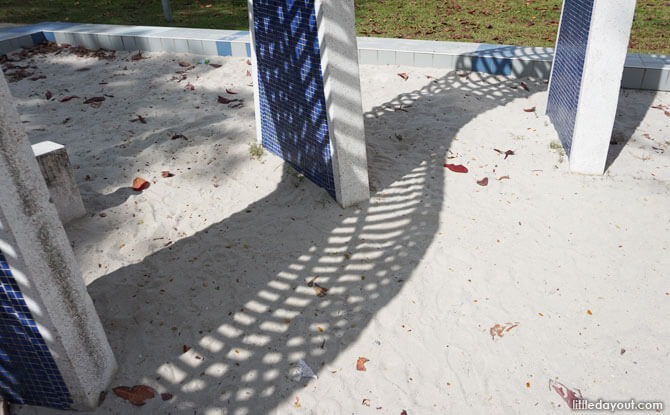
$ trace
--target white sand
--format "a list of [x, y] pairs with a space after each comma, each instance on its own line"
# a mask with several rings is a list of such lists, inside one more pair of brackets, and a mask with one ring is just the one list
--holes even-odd
[[[526, 80], [530, 93], [518, 87], [519, 82], [476, 73], [467, 78], [437, 70], [374, 66], [361, 67], [371, 180], [375, 190], [370, 202], [344, 211], [325, 192], [290, 172], [277, 157], [266, 154], [261, 162], [249, 158], [249, 143], [254, 140], [253, 95], [244, 59], [214, 59], [222, 68], [199, 65], [188, 74], [194, 92], [171, 80], [179, 61], [196, 62], [197, 56], [148, 53], [149, 59], [132, 63], [124, 52], [113, 62], [59, 55], [34, 58], [44, 80], [10, 83], [32, 141], [53, 140], [66, 145], [90, 216], [67, 226], [86, 281], [121, 367], [111, 386], [145, 384], [175, 397], [166, 402], [157, 397], [138, 409], [109, 392], [97, 414], [369, 414], [521, 413], [568, 413], [565, 402], [548, 384], [555, 379], [593, 399], [670, 401], [670, 323], [670, 118], [650, 105], [670, 105], [670, 93], [623, 91], [615, 132], [620, 152], [603, 178], [570, 174], [567, 161], [549, 144], [558, 137], [545, 115], [546, 83]], [[82, 98], [63, 103], [43, 99], [47, 89], [56, 97], [114, 95], [97, 108], [82, 104]], [[290, 368], [301, 358], [316, 371], [318, 379], [289, 380]], [[232, 109], [217, 103], [217, 95], [246, 99], [243, 109]], [[139, 195], [128, 188], [136, 175], [151, 181], [151, 187]], [[469, 174], [452, 173], [443, 167], [448, 154], [450, 163], [467, 165]], [[58, 411], [14, 406], [14, 414], [50, 414]], [[306, 283], [318, 274], [316, 282], [330, 290], [320, 299]], [[500, 338], [491, 339], [491, 327], [519, 323]], [[366, 373], [355, 369], [358, 357], [369, 358]], [[506, 160], [492, 149], [516, 152]], [[176, 176], [162, 179], [161, 170], [170, 170]], [[148, 123], [128, 122], [140, 114]], [[396, 73], [407, 72], [410, 80], [404, 82]], [[487, 188], [475, 183], [488, 176]], [[189, 140], [169, 139], [183, 133]], [[536, 114], [522, 111], [535, 105]], [[226, 95], [226, 87], [240, 94]]]

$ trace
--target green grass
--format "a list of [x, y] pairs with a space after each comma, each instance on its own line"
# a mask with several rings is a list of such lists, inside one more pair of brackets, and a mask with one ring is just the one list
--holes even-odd
[[[362, 36], [441, 40], [538, 46], [554, 46], [562, 0], [356, 0], [357, 32]], [[55, 21], [168, 26], [248, 30], [247, 0], [171, 0], [174, 22], [164, 22], [160, 0], [0, 0], [0, 21], [15, 23], [35, 23], [43, 21]], [[670, 54], [670, 8], [668, 0], [648, 0], [638, 2], [629, 46], [631, 52]]]

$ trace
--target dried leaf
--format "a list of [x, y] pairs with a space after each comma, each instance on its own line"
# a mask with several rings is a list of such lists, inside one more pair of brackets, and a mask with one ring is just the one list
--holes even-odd
[[481, 186], [487, 186], [488, 184], [488, 177], [486, 177], [481, 180], [477, 181], [477, 184]]
[[371, 406], [370, 404], [370, 400], [368, 398], [364, 398], [362, 401], [362, 405], [365, 406], [369, 407]]
[[356, 364], [356, 369], [359, 371], [367, 371], [366, 366], [365, 368], [365, 363], [369, 361], [370, 360], [364, 357], [359, 357]]
[[508, 150], [504, 153], [505, 155], [504, 159], [508, 159], [506, 158], [511, 155], [515, 155], [514, 151], [512, 150]]
[[529, 89], [525, 82], [521, 82], [520, 85], [524, 90], [529, 91]]
[[188, 140], [188, 138], [182, 134], [176, 134], [171, 137], [171, 140], [174, 140], [180, 138], [185, 139], [183, 140]]
[[564, 401], [568, 404], [569, 408], [574, 409], [575, 403], [579, 400], [583, 400], [582, 392], [576, 387], [574, 391], [569, 388], [563, 384], [556, 381], [550, 380], [549, 384], [561, 397]]
[[294, 407], [299, 408], [301, 407], [301, 404], [299, 403], [299, 399], [297, 396], [296, 399], [294, 403], [293, 404]]
[[253, 76], [252, 75], [250, 71], [248, 69], [246, 72], [246, 76], [249, 77]]
[[221, 96], [218, 96], [218, 100], [217, 98], [218, 103], [223, 104], [228, 104], [235, 101], [236, 100], [231, 100]]
[[308, 287], [313, 287], [313, 286], [315, 282], [318, 277], [318, 275], [314, 277], [307, 283]]
[[175, 175], [169, 171], [162, 171], [161, 174], [163, 178], [167, 178], [172, 177]]
[[226, 93], [233, 95], [237, 94], [237, 93], [229, 89], [226, 89]]
[[32, 78], [28, 78], [32, 81], [36, 81], [42, 79], [46, 79], [46, 76], [44, 75], [40, 75]]
[[124, 386], [120, 386], [113, 389], [114, 393], [121, 398], [126, 400], [133, 404], [133, 405], [140, 406], [144, 405], [146, 400], [151, 399], [155, 396], [153, 389], [147, 386], [143, 385], [136, 385], [131, 388]]
[[223, 65], [219, 64], [210, 63], [209, 65], [215, 68], [219, 68]]
[[448, 164], [444, 164], [444, 168], [445, 167], [454, 172], [459, 173], [468, 173], [468, 169], [464, 166], [462, 165]]
[[187, 353], [188, 351], [192, 349], [192, 347], [185, 345], [183, 345], [183, 353]]
[[534, 105], [533, 107], [526, 109], [524, 109], [524, 111], [530, 113], [530, 112], [534, 112], [536, 111], [536, 107]]
[[132, 185], [132, 189], [136, 191], [141, 191], [146, 189], [150, 186], [149, 182], [140, 177], [136, 177], [133, 181]]
[[192, 65], [186, 62], [180, 62], [178, 63], [180, 67], [189, 67]]
[[73, 95], [71, 96], [65, 97], [61, 99], [60, 100], [61, 104], [63, 102], [66, 102], [79, 97], [75, 95]]
[[506, 323], [503, 325], [497, 324], [490, 328], [490, 334], [492, 338], [492, 340], [494, 340], [496, 336], [502, 338], [506, 332], [508, 332], [519, 325], [519, 321], [514, 323]]
[[247, 65], [251, 65], [252, 64], [250, 60], [248, 58], [246, 62]]
[[495, 180], [500, 181], [506, 179], [510, 179], [510, 176], [506, 175], [504, 176], [503, 176]]
[[130, 120], [130, 122], [136, 122], [138, 121], [142, 123], [142, 124], [146, 124], [146, 119], [140, 115], [137, 115], [137, 118], [135, 119]]
[[162, 400], [165, 401], [171, 400], [173, 397], [173, 395], [169, 393], [161, 393], [161, 395], [160, 395]]
[[138, 53], [134, 55], [131, 56], [131, 60], [134, 61], [140, 60], [145, 58], [141, 55], [141, 51], [138, 51]]
[[408, 80], [408, 76], [407, 73], [398, 73], [397, 75], [406, 81]]
[[48, 89], [45, 94], [46, 99], [49, 100], [53, 97], [53, 95], [50, 90], [49, 92]]
[[85, 104], [90, 104], [94, 103], [101, 102], [105, 101], [105, 97], [101, 96], [97, 96], [99, 97], [93, 97], [85, 100], [84, 103]]
[[317, 296], [320, 297], [325, 297], [328, 290], [328, 288], [323, 287], [315, 283], [314, 285], [314, 289]]

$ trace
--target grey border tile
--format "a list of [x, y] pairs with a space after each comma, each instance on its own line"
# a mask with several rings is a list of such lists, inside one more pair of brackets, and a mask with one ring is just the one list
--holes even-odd
[[189, 52], [189, 53], [197, 55], [203, 55], [205, 54], [203, 46], [202, 40], [196, 39], [188, 39], [187, 41]]
[[644, 75], [645, 70], [643, 68], [635, 67], [626, 67], [623, 72], [622, 81], [621, 87], [631, 89], [640, 89]]
[[209, 56], [218, 56], [218, 52], [216, 44], [216, 41], [212, 40], [203, 40], [202, 42], [203, 50], [203, 54]]
[[435, 54], [433, 57], [433, 61], [434, 67], [438, 68], [451, 70], [455, 68], [455, 58], [453, 55], [441, 54]]
[[645, 68], [644, 75], [642, 80], [641, 89], [657, 90], [662, 84], [664, 80], [662, 78], [666, 74], [664, 70], [655, 68]]
[[378, 52], [377, 50], [367, 49], [359, 49], [359, 64], [371, 64], [375, 65], [378, 64]]
[[417, 67], [434, 67], [434, 54], [432, 53], [428, 53], [416, 52], [418, 53], [414, 53], [414, 65]]
[[378, 63], [381, 65], [395, 65], [396, 61], [396, 53], [395, 51], [383, 50], [379, 50], [378, 53]]
[[247, 54], [246, 43], [238, 42], [230, 42], [232, 55], [234, 57], [247, 57]]

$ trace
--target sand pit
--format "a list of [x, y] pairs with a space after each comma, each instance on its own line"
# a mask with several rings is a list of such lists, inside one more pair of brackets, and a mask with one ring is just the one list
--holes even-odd
[[[53, 140], [67, 147], [89, 216], [67, 226], [67, 231], [120, 367], [112, 386], [150, 385], [158, 395], [139, 408], [109, 392], [96, 414], [330, 414], [525, 413], [567, 412], [566, 403], [548, 383], [555, 380], [591, 399], [669, 401], [670, 287], [667, 277], [670, 261], [670, 118], [653, 106], [670, 106], [670, 94], [622, 90], [607, 174], [595, 177], [572, 174], [545, 113], [546, 82], [392, 66], [361, 66], [372, 195], [370, 202], [343, 210], [323, 191], [267, 153], [260, 161], [250, 158], [249, 145], [255, 139], [252, 82], [245, 59], [213, 58], [218, 67], [196, 63], [200, 56], [148, 53], [139, 61], [119, 51], [112, 61], [63, 53], [33, 56], [33, 76], [9, 84], [32, 142]], [[300, 359], [319, 377], [293, 380]], [[14, 406], [13, 414], [50, 414], [58, 411]], [[139, 193], [130, 188], [135, 176], [149, 180], [150, 187]], [[468, 173], [455, 173], [443, 164], [465, 165]], [[363, 372], [355, 368], [360, 356], [369, 359]], [[194, 65], [182, 79], [180, 61]], [[91, 97], [105, 97], [103, 102], [82, 103]]]

